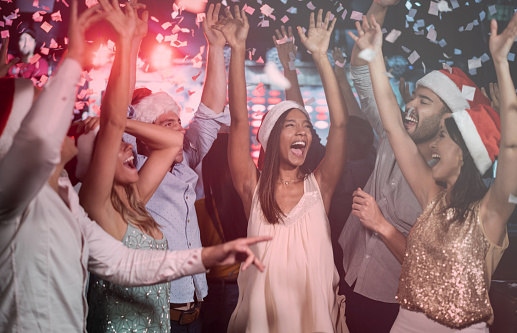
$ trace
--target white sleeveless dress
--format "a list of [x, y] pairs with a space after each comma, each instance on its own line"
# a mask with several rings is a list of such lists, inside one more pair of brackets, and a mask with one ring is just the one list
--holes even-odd
[[259, 236], [272, 236], [273, 240], [252, 245], [251, 249], [266, 266], [264, 273], [253, 267], [239, 273], [238, 281], [239, 289], [239, 301], [230, 321], [228, 332], [277, 332], [281, 333], [324, 332], [348, 332], [345, 324], [344, 309], [344, 296], [337, 295], [339, 277], [333, 261], [333, 254], [330, 237], [330, 229], [319, 188], [313, 173], [304, 179], [304, 194], [298, 203], [279, 224], [270, 224], [264, 218], [256, 190], [253, 198], [248, 227], [248, 237]]

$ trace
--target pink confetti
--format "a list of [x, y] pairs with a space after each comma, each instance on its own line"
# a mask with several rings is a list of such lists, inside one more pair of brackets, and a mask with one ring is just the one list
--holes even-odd
[[307, 8], [311, 10], [314, 10], [315, 8], [315, 7], [310, 0], [307, 4]]
[[180, 92], [184, 91], [184, 87], [179, 87], [181, 88], [176, 89], [176, 93], [180, 93]]
[[353, 20], [362, 20], [363, 14], [363, 13], [357, 11], [353, 11], [350, 17]]
[[1, 32], [1, 38], [6, 38], [10, 37], [9, 32], [9, 30], [4, 30], [2, 31]]
[[39, 11], [36, 11], [32, 16], [33, 21], [36, 22], [41, 22], [43, 21], [43, 17], [40, 13]]
[[43, 86], [48, 80], [48, 76], [46, 75], [42, 75], [40, 79], [40, 85]]
[[44, 22], [40, 27], [47, 33], [53, 28], [53, 26], [47, 22]]
[[96, 5], [97, 3], [98, 5], [98, 1], [96, 0], [86, 0], [85, 3], [88, 8], [90, 8]]
[[192, 77], [192, 80], [195, 81], [196, 81], [198, 77], [202, 74], [202, 73], [201, 69], [198, 74]]
[[268, 17], [273, 13], [274, 9], [268, 5], [266, 4], [264, 4], [260, 9], [261, 13]]
[[49, 53], [49, 48], [44, 47], [43, 46], [40, 50], [41, 53], [45, 55], [48, 55]]
[[247, 14], [252, 15], [253, 15], [253, 14], [255, 10], [254, 8], [249, 6], [245, 5], [244, 10]]
[[34, 0], [32, 6], [36, 8], [40, 7], [39, 6], [39, 0]]
[[58, 11], [52, 14], [51, 15], [52, 20], [56, 22], [61, 21], [62, 21], [61, 14], [59, 10]]
[[260, 58], [255, 62], [260, 63], [264, 63], [264, 59], [263, 61], [262, 57], [258, 57]]
[[159, 21], [156, 17], [152, 16], [150, 18], [151, 20], [156, 22], [159, 23]]
[[281, 19], [282, 23], [284, 23], [285, 24], [289, 19], [285, 14]]
[[164, 36], [162, 34], [158, 34], [156, 37], [156, 40], [160, 43], [164, 40]]
[[172, 27], [172, 23], [168, 22], [164, 23], [163, 23], [161, 27], [162, 27], [163, 30], [165, 30], [169, 28], [171, 25]]
[[39, 54], [35, 54], [34, 56], [29, 59], [29, 62], [32, 64], [34, 64], [38, 62], [41, 57]]
[[304, 101], [304, 104], [307, 105], [311, 104], [315, 102], [315, 98], [313, 97], [309, 98], [309, 99]]
[[69, 5], [65, 0], [61, 0], [66, 7], [69, 7]]
[[347, 11], [346, 8], [341, 16], [343, 20], [344, 20], [347, 14]]
[[188, 92], [189, 96], [190, 96], [196, 92], [197, 91], [191, 91], [189, 90]]

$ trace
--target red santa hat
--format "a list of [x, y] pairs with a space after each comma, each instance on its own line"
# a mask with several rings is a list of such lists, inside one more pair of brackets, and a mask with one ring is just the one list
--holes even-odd
[[481, 91], [477, 86], [461, 69], [454, 67], [448, 67], [444, 69], [432, 71], [417, 81], [416, 86], [423, 86], [431, 90], [440, 97], [443, 101], [453, 112], [460, 110], [469, 109], [479, 104], [491, 105], [490, 101]]
[[26, 116], [32, 105], [34, 97], [34, 88], [31, 80], [24, 79], [2, 78], [0, 81], [0, 90], [2, 93], [2, 97], [0, 100], [0, 159], [2, 159], [7, 153], [12, 145], [14, 137], [18, 131], [23, 120]]
[[477, 168], [482, 175], [488, 170], [495, 160], [495, 158], [499, 153], [499, 146], [501, 138], [500, 118], [497, 112], [487, 105], [480, 104], [470, 109], [453, 112], [452, 116], [458, 127]]

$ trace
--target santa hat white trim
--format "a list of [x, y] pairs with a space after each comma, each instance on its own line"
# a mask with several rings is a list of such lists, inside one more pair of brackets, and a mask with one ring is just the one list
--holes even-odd
[[473, 121], [466, 109], [461, 111], [453, 112], [452, 116], [458, 127], [477, 168], [482, 175], [488, 170], [493, 163]]
[[175, 100], [168, 94], [164, 92], [157, 92], [159, 93], [154, 93], [141, 99], [137, 104], [133, 105], [135, 112], [135, 120], [148, 123], [154, 123], [158, 117], [165, 113], [172, 112], [179, 116], [181, 108]]
[[469, 102], [467, 100], [462, 94], [462, 91], [458, 87], [456, 83], [451, 80], [448, 76], [439, 71], [435, 70], [435, 71], [429, 73], [416, 82], [416, 86], [420, 85], [425, 87], [431, 90], [441, 98], [444, 102], [453, 112], [470, 108]]

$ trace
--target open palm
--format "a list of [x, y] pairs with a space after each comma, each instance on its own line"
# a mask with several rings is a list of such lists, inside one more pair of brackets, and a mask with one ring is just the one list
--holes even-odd
[[315, 23], [314, 17], [314, 13], [310, 13], [310, 22], [307, 37], [300, 27], [298, 27], [298, 32], [300, 36], [302, 42], [306, 49], [312, 53], [326, 54], [329, 46], [330, 37], [336, 21], [336, 17], [330, 22], [330, 17], [331, 13], [328, 11], [323, 22], [322, 17], [323, 10], [319, 9], [316, 21]]
[[213, 24], [213, 29], [220, 31], [226, 39], [228, 43], [232, 48], [244, 45], [248, 34], [249, 26], [247, 17], [244, 11], [239, 11], [239, 7], [235, 6], [234, 14], [233, 16], [229, 8], [225, 9], [226, 18], [218, 21], [214, 26]]
[[501, 34], [497, 35], [497, 29], [498, 25], [496, 20], [491, 20], [491, 35], [489, 41], [489, 48], [491, 53], [494, 60], [506, 60], [517, 34], [517, 13], [515, 13], [512, 19], [506, 28]]
[[219, 13], [221, 6], [220, 2], [214, 7], [213, 3], [210, 5], [205, 17], [203, 21], [203, 25], [202, 25], [204, 33], [209, 45], [216, 45], [223, 46], [226, 44], [226, 40], [222, 33], [212, 28], [219, 22]]
[[371, 17], [371, 25], [367, 20], [366, 16], [363, 16], [362, 24], [360, 24], [358, 20], [356, 23], [356, 27], [358, 31], [358, 36], [354, 35], [351, 31], [349, 34], [354, 40], [356, 44], [360, 50], [370, 49], [374, 51], [380, 51], [382, 47], [382, 33], [380, 25], [376, 21], [373, 15]]

